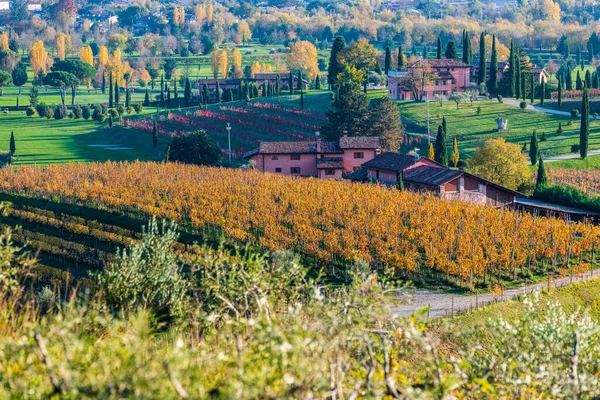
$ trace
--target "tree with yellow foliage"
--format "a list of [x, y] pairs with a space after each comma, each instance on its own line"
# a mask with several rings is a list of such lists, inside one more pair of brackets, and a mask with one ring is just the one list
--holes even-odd
[[185, 25], [185, 10], [183, 6], [180, 6], [179, 9], [179, 26], [184, 27]]
[[468, 171], [476, 175], [511, 189], [517, 190], [524, 184], [531, 180], [531, 174], [527, 162], [527, 157], [522, 153], [520, 145], [508, 142], [503, 138], [487, 140], [481, 147], [477, 148], [475, 154], [468, 162]]
[[545, 19], [556, 22], [560, 22], [561, 13], [561, 9], [560, 5], [552, 0], [543, 0], [543, 11]]
[[215, 45], [213, 48], [211, 58], [211, 66], [214, 78], [217, 79], [219, 71], [219, 58], [220, 60], [219, 50], [218, 46]]
[[107, 64], [109, 60], [108, 50], [106, 46], [100, 46], [99, 49], [98, 58], [99, 64], [103, 66]]
[[5, 51], [9, 49], [9, 37], [8, 32], [2, 32], [4, 33], [0, 34], [0, 50]]
[[251, 74], [253, 79], [255, 75], [256, 74], [261, 72], [261, 65], [258, 61], [254, 61], [251, 66]]
[[306, 76], [311, 80], [315, 78], [319, 71], [317, 51], [316, 47], [310, 41], [297, 41], [290, 45], [290, 49], [286, 57], [289, 70], [301, 70], [306, 72]]
[[241, 39], [242, 43], [246, 44], [252, 37], [252, 33], [248, 24], [245, 20], [241, 20], [243, 21], [238, 22], [237, 29], [237, 33]]
[[81, 48], [80, 53], [80, 60], [88, 64], [93, 66], [93, 52], [90, 46], [85, 46]]
[[179, 26], [180, 24], [179, 8], [177, 7], [176, 6], [173, 10], [173, 25], [175, 26]]
[[203, 25], [206, 18], [206, 6], [200, 4], [195, 7], [195, 12], [196, 18], [199, 24]]
[[434, 145], [433, 147], [433, 142], [430, 142], [428, 151], [428, 155], [427, 158], [431, 160], [434, 160], [435, 156]]
[[231, 61], [234, 68], [241, 68], [242, 64], [242, 55], [239, 49], [235, 48], [232, 50], [231, 57]]
[[207, 23], [210, 24], [213, 22], [213, 12], [214, 12], [212, 3], [211, 5], [210, 3], [207, 7], [206, 15]]
[[43, 41], [36, 41], [32, 46], [30, 54], [30, 64], [35, 76], [37, 76], [40, 71], [46, 72], [48, 67], [49, 57], [44, 45]]
[[226, 49], [222, 49], [219, 55], [219, 69], [221, 74], [221, 78], [225, 79], [226, 78], [227, 78], [229, 66], [228, 56], [227, 51]]
[[58, 57], [61, 61], [65, 59], [66, 55], [67, 37], [65, 33], [62, 32], [58, 34], [58, 35], [55, 43]]

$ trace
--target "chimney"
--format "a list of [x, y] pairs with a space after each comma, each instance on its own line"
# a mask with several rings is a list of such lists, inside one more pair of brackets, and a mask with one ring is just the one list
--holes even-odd
[[321, 139], [318, 135], [317, 137], [316, 144], [316, 148], [317, 154], [321, 153]]

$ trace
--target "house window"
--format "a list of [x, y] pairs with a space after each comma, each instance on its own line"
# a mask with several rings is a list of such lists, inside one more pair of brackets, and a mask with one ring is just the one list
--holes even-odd
[[298, 174], [302, 173], [300, 171], [300, 167], [292, 167], [291, 170], [291, 174]]
[[438, 85], [439, 85], [438, 81], [436, 80], [434, 84], [437, 86]]
[[291, 156], [291, 160], [300, 160], [300, 154], [292, 154]]
[[364, 159], [364, 152], [354, 152], [354, 159]]
[[325, 175], [331, 175], [329, 176], [335, 175], [335, 170], [333, 169], [326, 169], [325, 171]]
[[282, 171], [282, 169], [280, 168], [275, 168], [275, 172], [277, 173], [281, 173]]
[[272, 160], [278, 160], [278, 156], [272, 156]]

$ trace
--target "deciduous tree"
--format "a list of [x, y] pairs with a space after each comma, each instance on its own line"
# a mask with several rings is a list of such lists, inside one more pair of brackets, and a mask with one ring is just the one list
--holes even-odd
[[526, 164], [527, 160], [519, 145], [507, 142], [504, 138], [487, 140], [481, 147], [477, 148], [475, 154], [468, 162], [468, 169], [471, 173], [516, 191], [530, 180], [530, 173], [529, 168]]

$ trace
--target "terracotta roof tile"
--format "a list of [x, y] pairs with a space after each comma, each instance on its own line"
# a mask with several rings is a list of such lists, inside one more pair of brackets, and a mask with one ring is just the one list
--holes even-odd
[[418, 160], [413, 155], [403, 154], [391, 152], [385, 152], [362, 164], [363, 167], [372, 168], [382, 169], [386, 170], [399, 172], [413, 165]]
[[357, 136], [353, 137], [341, 137], [340, 140], [339, 145], [341, 149], [376, 149], [380, 147], [380, 141], [379, 137], [363, 136]]
[[328, 168], [332, 168], [336, 169], [339, 168], [343, 168], [343, 158], [341, 157], [326, 157], [322, 158], [318, 158], [316, 162], [318, 170], [319, 169]]

